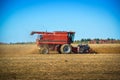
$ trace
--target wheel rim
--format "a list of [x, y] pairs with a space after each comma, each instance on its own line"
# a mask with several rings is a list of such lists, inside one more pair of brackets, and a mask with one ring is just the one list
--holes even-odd
[[71, 50], [69, 46], [64, 46], [63, 50], [65, 53], [69, 53], [70, 51]]

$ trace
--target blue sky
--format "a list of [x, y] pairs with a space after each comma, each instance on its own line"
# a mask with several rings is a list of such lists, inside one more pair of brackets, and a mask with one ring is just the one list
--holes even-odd
[[75, 40], [78, 40], [82, 38], [101, 38], [105, 39], [109, 37], [110, 38], [120, 39], [120, 7], [119, 9], [120, 1], [118, 0], [0, 0], [0, 42], [20, 42], [35, 41], [36, 35], [34, 36], [30, 36], [30, 32], [33, 31], [74, 31], [76, 32], [75, 36]]

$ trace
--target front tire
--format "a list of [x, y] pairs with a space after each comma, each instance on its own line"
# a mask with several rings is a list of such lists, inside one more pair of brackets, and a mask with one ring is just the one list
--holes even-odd
[[71, 52], [71, 46], [69, 44], [65, 44], [60, 47], [60, 52], [63, 53], [67, 54]]

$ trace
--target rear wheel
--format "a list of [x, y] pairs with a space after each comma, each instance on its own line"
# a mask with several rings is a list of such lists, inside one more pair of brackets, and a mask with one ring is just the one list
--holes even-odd
[[46, 47], [42, 47], [44, 48], [40, 48], [40, 50], [39, 50], [41, 54], [48, 54], [49, 53], [49, 49]]
[[71, 46], [69, 44], [65, 44], [60, 47], [60, 52], [63, 53], [70, 53], [71, 51]]

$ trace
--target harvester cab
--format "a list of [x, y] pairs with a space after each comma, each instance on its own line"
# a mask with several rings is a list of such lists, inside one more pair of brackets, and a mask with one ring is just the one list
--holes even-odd
[[72, 43], [74, 42], [74, 37], [75, 33], [68, 33], [68, 37], [71, 44]]

